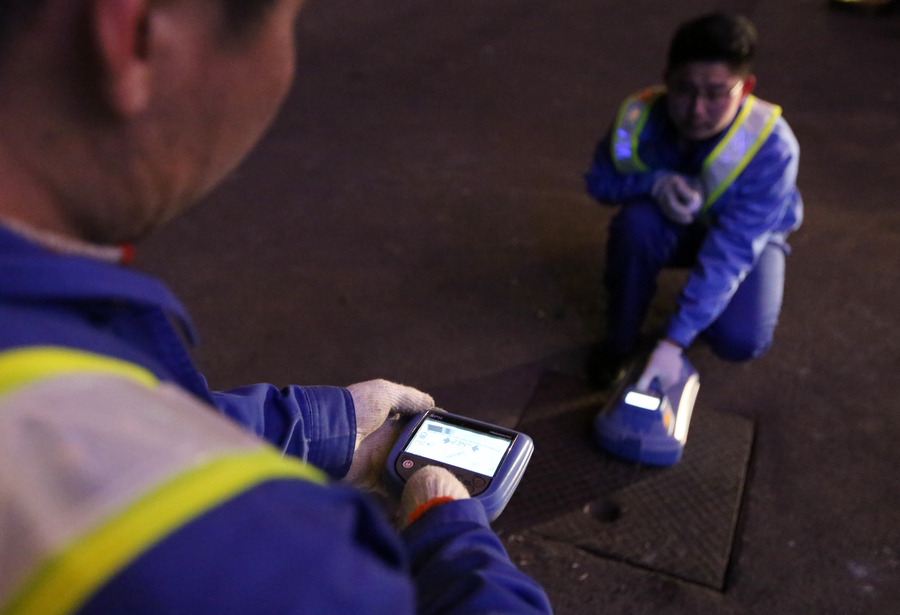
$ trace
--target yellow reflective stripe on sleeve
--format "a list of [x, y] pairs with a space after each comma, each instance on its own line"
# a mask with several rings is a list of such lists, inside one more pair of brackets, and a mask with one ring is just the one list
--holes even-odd
[[45, 346], [37, 346], [10, 350], [0, 353], [0, 395], [4, 395], [18, 388], [45, 378], [84, 372], [103, 373], [121, 376], [137, 382], [151, 388], [158, 384], [157, 378], [149, 371], [137, 365], [117, 359], [84, 351], [61, 347]]
[[45, 563], [31, 580], [2, 611], [3, 615], [65, 615], [73, 612], [83, 605], [95, 591], [138, 557], [168, 535], [209, 510], [260, 483], [273, 479], [296, 478], [324, 485], [326, 481], [323, 473], [294, 459], [282, 458], [273, 450], [266, 448], [259, 451], [224, 456], [198, 468], [192, 469], [151, 491], [97, 529], [79, 538]]

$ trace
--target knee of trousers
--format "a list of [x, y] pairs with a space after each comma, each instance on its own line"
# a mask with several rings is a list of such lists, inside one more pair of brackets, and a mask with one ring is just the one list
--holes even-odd
[[709, 331], [702, 336], [716, 355], [725, 360], [736, 362], [743, 362], [763, 355], [771, 346], [773, 339], [773, 331], [745, 330], [743, 331]]

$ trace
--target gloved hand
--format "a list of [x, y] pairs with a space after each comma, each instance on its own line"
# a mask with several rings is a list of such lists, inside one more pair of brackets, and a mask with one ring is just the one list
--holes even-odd
[[357, 431], [354, 456], [347, 476], [342, 480], [364, 489], [379, 489], [382, 471], [393, 446], [406, 424], [400, 415], [412, 415], [434, 407], [434, 401], [432, 397], [414, 388], [379, 379], [348, 386], [355, 408]]
[[427, 466], [414, 473], [405, 485], [401, 498], [399, 518], [400, 529], [403, 529], [431, 507], [453, 500], [466, 499], [470, 497], [469, 493], [462, 483], [447, 470], [437, 466]]
[[678, 345], [666, 339], [659, 341], [650, 358], [647, 365], [637, 383], [636, 390], [647, 393], [654, 378], [658, 378], [660, 385], [663, 390], [678, 382], [681, 376], [684, 360], [682, 355], [683, 349]]
[[661, 173], [655, 181], [651, 191], [652, 196], [660, 207], [664, 216], [673, 222], [685, 225], [691, 223], [694, 217], [703, 205], [704, 197], [702, 185], [698, 181], [676, 173]]

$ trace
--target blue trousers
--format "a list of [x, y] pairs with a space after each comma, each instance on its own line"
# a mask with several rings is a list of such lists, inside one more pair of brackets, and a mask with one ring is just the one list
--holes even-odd
[[[678, 225], [667, 220], [654, 202], [647, 200], [624, 205], [610, 224], [606, 268], [604, 279], [609, 296], [607, 343], [612, 352], [627, 356], [636, 349], [642, 324], [656, 289], [657, 276], [665, 268], [688, 268], [694, 266], [702, 243], [708, 231], [704, 224]], [[785, 265], [785, 246], [771, 242], [765, 247], [756, 264], [740, 285], [719, 317], [700, 335], [722, 359], [744, 361], [760, 355], [771, 345], [782, 303]]]

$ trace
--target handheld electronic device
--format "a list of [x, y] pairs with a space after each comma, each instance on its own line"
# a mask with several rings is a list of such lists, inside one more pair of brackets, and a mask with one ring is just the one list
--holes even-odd
[[525, 434], [472, 419], [433, 409], [413, 417], [399, 438], [388, 459], [386, 470], [387, 483], [396, 493], [400, 493], [406, 481], [418, 470], [427, 465], [439, 466], [447, 469], [461, 481], [472, 497], [481, 501], [490, 520], [494, 521], [502, 512], [519, 483], [530, 460], [534, 448], [532, 439]]
[[608, 452], [623, 459], [658, 466], [670, 466], [680, 460], [687, 437], [695, 400], [699, 387], [699, 378], [696, 371], [684, 357], [681, 378], [665, 391], [653, 386], [649, 392], [636, 391], [633, 380], [641, 374], [633, 372], [594, 420], [595, 435], [600, 446]]

